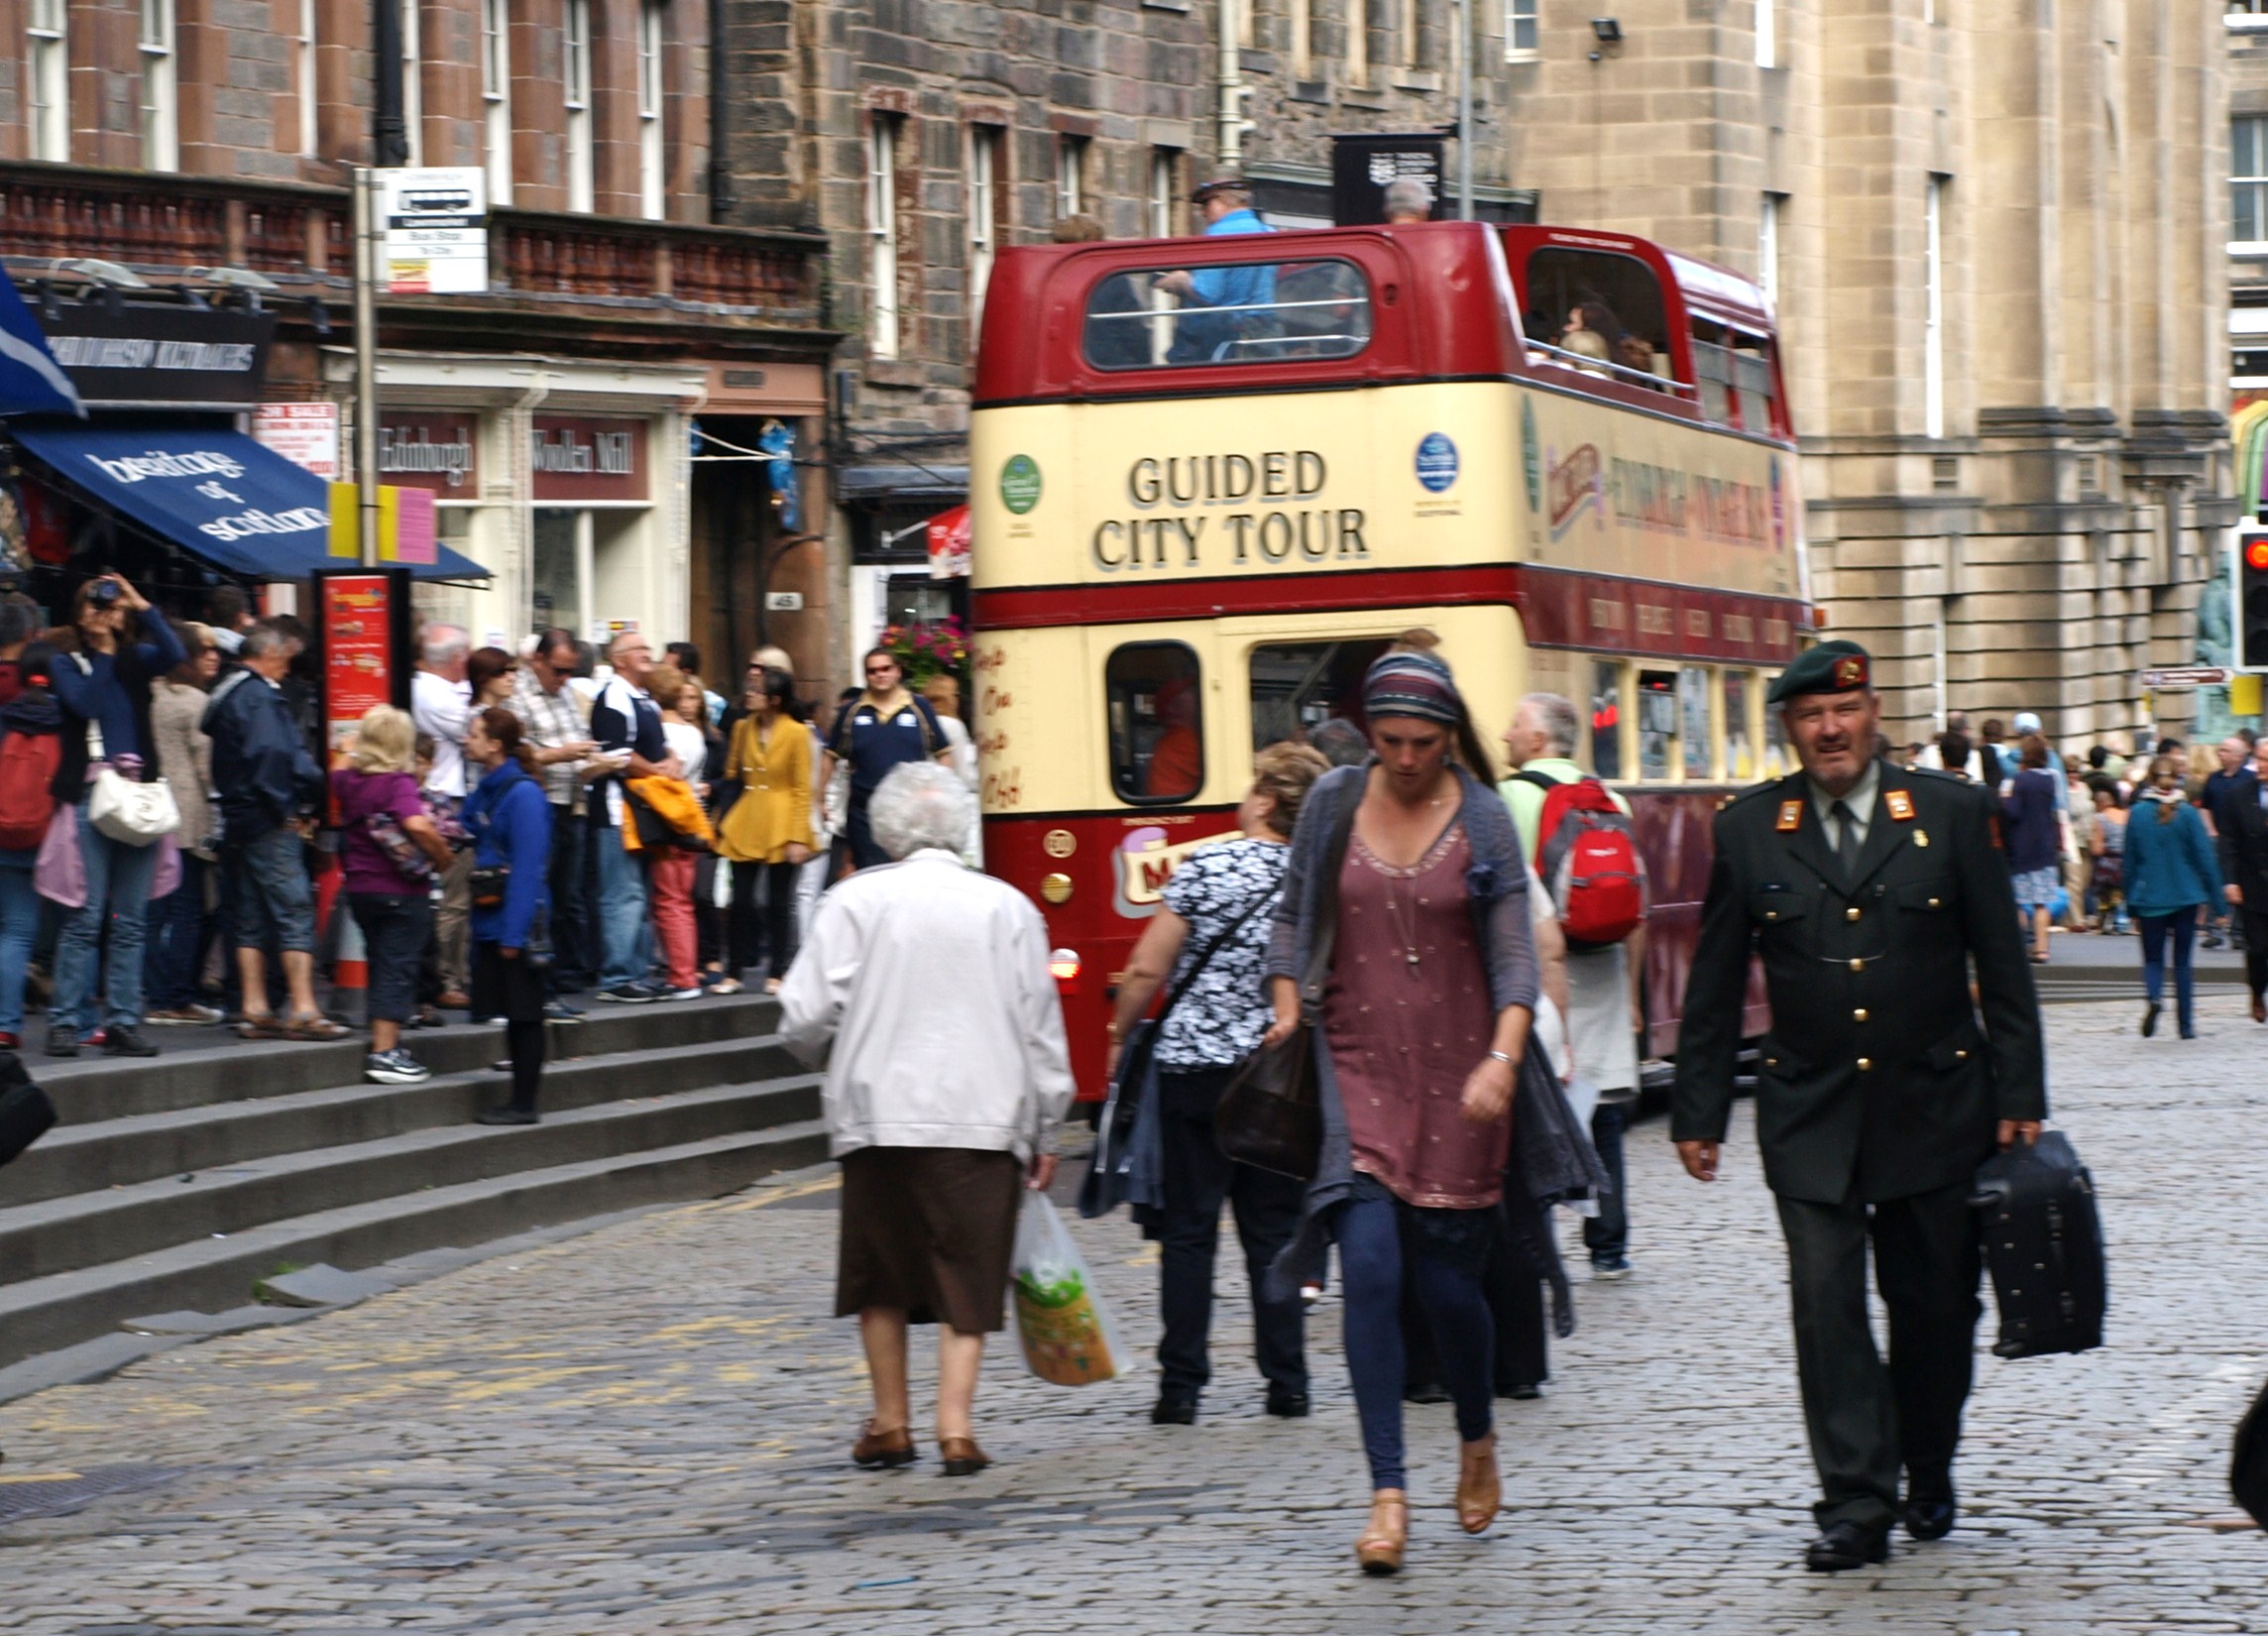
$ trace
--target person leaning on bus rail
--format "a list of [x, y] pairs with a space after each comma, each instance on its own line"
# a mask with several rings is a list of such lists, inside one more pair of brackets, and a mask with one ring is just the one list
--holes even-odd
[[1038, 909], [1018, 890], [964, 866], [959, 855], [976, 800], [948, 767], [914, 761], [894, 767], [875, 790], [867, 810], [875, 840], [896, 863], [850, 876], [826, 894], [780, 994], [785, 1042], [807, 1061], [829, 1060], [822, 1104], [833, 1153], [844, 1165], [836, 1316], [858, 1315], [875, 1408], [851, 1454], [861, 1467], [899, 1466], [916, 1460], [907, 1377], [907, 1325], [941, 1323], [937, 1433], [946, 1475], [971, 1475], [990, 1462], [973, 1438], [972, 1404], [986, 1334], [1001, 1329], [1019, 1200], [1018, 1180], [1044, 1191], [1057, 1168], [1048, 1144], [1075, 1091], [1046, 928]]
[[[1956, 1521], [1952, 1468], [1971, 1376], [1982, 1257], [1969, 1198], [1979, 1165], [1998, 1147], [2035, 1139], [2046, 1109], [2041, 1021], [1987, 791], [1930, 771], [1900, 771], [1866, 755], [1880, 714], [1864, 648], [1830, 641], [1792, 661], [1771, 690], [1802, 770], [1744, 792], [1715, 815], [1713, 866], [1682, 1008], [1670, 1132], [1690, 1176], [1713, 1182], [1732, 1112], [1752, 958], [1761, 957], [1772, 1018], [1756, 1082], [1757, 1142], [1785, 1235], [1802, 1406], [1823, 1489], [1806, 1567], [1833, 1573], [1886, 1560], [1893, 1520], [1920, 1541], [1942, 1538]], [[1886, 1369], [1871, 1332], [1865, 1267], [1871, 1237], [1892, 1344]]]
[[1258, 753], [1252, 782], [1236, 811], [1240, 838], [1199, 849], [1175, 871], [1119, 981], [1105, 1078], [1115, 1078], [1122, 1034], [1146, 1013], [1171, 972], [1176, 998], [1156, 1042], [1164, 1198], [1162, 1221], [1145, 1224], [1145, 1233], [1160, 1240], [1160, 1385], [1153, 1423], [1191, 1425], [1210, 1372], [1206, 1351], [1222, 1202], [1232, 1204], [1251, 1285], [1255, 1348], [1270, 1414], [1293, 1419], [1309, 1413], [1309, 1387], [1303, 1341], [1303, 1300], [1268, 1298], [1266, 1270], [1297, 1228], [1302, 1196], [1300, 1182], [1226, 1159], [1214, 1137], [1214, 1111], [1235, 1068], [1255, 1050], [1272, 1017], [1261, 977], [1292, 833], [1308, 788], [1331, 764], [1309, 747], [1280, 742]]
[[[1265, 315], [1248, 309], [1269, 305], [1275, 299], [1276, 270], [1272, 263], [1169, 271], [1155, 280], [1154, 291], [1179, 298], [1183, 310], [1176, 322], [1176, 337], [1168, 356], [1171, 363], [1189, 363], [1212, 359], [1222, 345], [1249, 331]], [[1275, 232], [1253, 209], [1249, 183], [1237, 176], [1207, 181], [1191, 195], [1202, 219], [1202, 237], [1271, 234]], [[1224, 313], [1203, 311], [1215, 307], [1241, 309]]]
[[[1334, 768], [1312, 787], [1296, 831], [1266, 964], [1275, 1018], [1265, 1037], [1272, 1044], [1290, 1037], [1302, 1020], [1302, 986], [1326, 903], [1336, 901], [1337, 930], [1313, 1044], [1324, 1130], [1319, 1166], [1304, 1202], [1301, 1232], [1270, 1273], [1279, 1282], [1307, 1266], [1325, 1229], [1339, 1244], [1345, 1300], [1345, 1347], [1374, 1491], [1368, 1523], [1354, 1549], [1366, 1573], [1399, 1571], [1409, 1533], [1402, 1420], [1405, 1358], [1400, 1320], [1402, 1281], [1411, 1278], [1433, 1327], [1440, 1370], [1453, 1398], [1461, 1447], [1456, 1502], [1460, 1526], [1476, 1535], [1490, 1526], [1501, 1504], [1492, 1410], [1492, 1318], [1481, 1279], [1496, 1227], [1512, 1131], [1511, 1103], [1539, 989], [1518, 839], [1447, 664], [1429, 653], [1403, 652], [1380, 657], [1366, 675], [1362, 700], [1375, 754], [1363, 767]], [[1352, 809], [1343, 863], [1326, 855]]]

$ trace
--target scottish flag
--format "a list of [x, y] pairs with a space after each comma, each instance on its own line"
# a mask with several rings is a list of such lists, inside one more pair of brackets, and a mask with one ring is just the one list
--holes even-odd
[[54, 357], [38, 324], [8, 278], [0, 272], [0, 416], [41, 413], [68, 413], [84, 418], [85, 411], [73, 384]]

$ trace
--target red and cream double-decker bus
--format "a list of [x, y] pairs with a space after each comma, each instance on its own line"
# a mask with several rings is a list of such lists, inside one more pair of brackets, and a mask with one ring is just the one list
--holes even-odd
[[1029, 893], [1048, 916], [1082, 1094], [1097, 1097], [1111, 986], [1173, 869], [1195, 848], [1229, 837], [1256, 748], [1359, 717], [1359, 682], [1371, 659], [1411, 627], [1434, 632], [1487, 737], [1502, 731], [1522, 693], [1549, 689], [1588, 707], [1589, 731], [1577, 759], [1632, 798], [1655, 895], [1645, 961], [1652, 1048], [1669, 1048], [1708, 871], [1708, 815], [1729, 788], [1784, 769], [1762, 693], [1804, 636], [1808, 609], [1795, 457], [1768, 307], [1746, 280], [1626, 235], [1545, 227], [1434, 224], [1008, 250], [994, 266], [970, 426], [975, 692], [988, 869]]

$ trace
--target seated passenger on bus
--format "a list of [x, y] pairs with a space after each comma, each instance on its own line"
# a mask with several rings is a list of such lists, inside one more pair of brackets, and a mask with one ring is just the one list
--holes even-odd
[[[1560, 339], [1561, 349], [1606, 363], [1618, 362], [1617, 349], [1629, 334], [1610, 309], [1600, 301], [1584, 301], [1571, 309]], [[1586, 373], [1611, 377], [1611, 369], [1577, 365]]]
[[1161, 731], [1153, 744], [1144, 774], [1144, 794], [1149, 797], [1186, 799], [1195, 795], [1202, 781], [1201, 746], [1196, 729], [1197, 705], [1192, 682], [1186, 676], [1173, 676], [1160, 683], [1155, 695], [1154, 707]]
[[[1246, 265], [1172, 271], [1157, 280], [1155, 290], [1179, 298], [1182, 304], [1168, 362], [1189, 363], [1219, 359], [1239, 339], [1271, 332], [1269, 314], [1258, 310], [1274, 303], [1276, 276], [1273, 264]], [[1204, 219], [1204, 237], [1273, 233], [1252, 208], [1249, 187], [1241, 178], [1221, 178], [1202, 185], [1191, 197]]]

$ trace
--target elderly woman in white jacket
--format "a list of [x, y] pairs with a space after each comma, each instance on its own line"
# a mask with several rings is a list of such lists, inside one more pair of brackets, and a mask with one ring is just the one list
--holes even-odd
[[827, 892], [780, 993], [786, 1042], [809, 1061], [833, 1044], [823, 1100], [833, 1152], [844, 1164], [837, 1316], [858, 1315], [875, 1408], [851, 1454], [861, 1467], [897, 1466], [915, 1461], [907, 1371], [907, 1325], [941, 1323], [937, 1434], [946, 1474], [970, 1475], [990, 1462], [973, 1438], [971, 1411], [985, 1335], [1002, 1328], [1020, 1187], [1045, 1189], [1056, 1170], [1049, 1144], [1075, 1090], [1043, 919], [1023, 893], [964, 866], [958, 851], [973, 820], [974, 796], [948, 767], [925, 761], [898, 766], [878, 785], [868, 808], [873, 837], [896, 863], [856, 873]]

